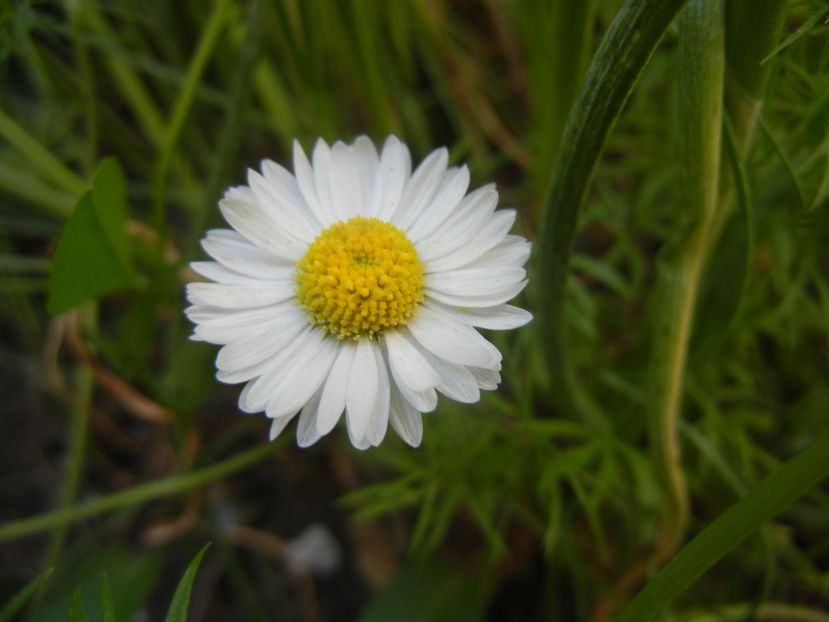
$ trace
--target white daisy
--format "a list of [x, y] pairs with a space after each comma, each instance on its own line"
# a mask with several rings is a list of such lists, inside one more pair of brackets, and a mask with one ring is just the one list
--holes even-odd
[[294, 174], [269, 159], [262, 163], [262, 174], [249, 170], [248, 185], [229, 188], [218, 206], [232, 229], [209, 230], [201, 245], [216, 262], [194, 262], [191, 267], [213, 283], [189, 283], [187, 316], [195, 325], [193, 338], [221, 345], [216, 362], [220, 382], [246, 384], [239, 398], [239, 408], [248, 413], [263, 412], [272, 420], [270, 435], [273, 440], [299, 411], [298, 444], [307, 447], [332, 430], [344, 412], [351, 442], [360, 450], [381, 443], [389, 423], [410, 446], [421, 444], [423, 412], [435, 410], [438, 391], [459, 402], [477, 402], [481, 389], [494, 390], [500, 381], [501, 353], [475, 329], [513, 329], [531, 320], [529, 312], [505, 303], [524, 289], [530, 245], [523, 237], [508, 234], [516, 215], [514, 210], [495, 210], [499, 196], [492, 184], [467, 194], [470, 174], [465, 166], [449, 168], [446, 148], [433, 151], [412, 174], [409, 149], [394, 136], [388, 137], [380, 154], [364, 135], [351, 144], [317, 142], [310, 163], [298, 143], [294, 143]]

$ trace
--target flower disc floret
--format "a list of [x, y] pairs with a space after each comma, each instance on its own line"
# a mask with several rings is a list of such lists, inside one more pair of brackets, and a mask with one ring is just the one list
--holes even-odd
[[423, 299], [424, 269], [414, 247], [402, 231], [393, 225], [373, 218], [359, 216], [331, 226], [318, 235], [297, 265], [297, 299], [307, 312], [312, 323], [341, 339], [356, 339], [363, 336], [373, 337], [385, 329], [405, 324], [414, 314]]

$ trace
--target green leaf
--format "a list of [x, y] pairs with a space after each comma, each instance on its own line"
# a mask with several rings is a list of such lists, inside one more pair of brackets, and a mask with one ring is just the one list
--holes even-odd
[[[132, 619], [145, 603], [158, 579], [161, 556], [160, 550], [153, 550], [146, 553], [137, 553], [122, 545], [114, 544], [86, 552], [69, 566], [61, 568], [50, 581], [48, 590], [44, 595], [37, 617], [37, 622], [66, 622], [68, 611], [79, 585], [84, 587], [82, 594], [84, 610], [92, 622], [108, 622]], [[116, 611], [121, 618], [114, 617]]]
[[199, 552], [190, 563], [183, 576], [176, 590], [165, 620], [167, 622], [187, 622], [187, 615], [190, 598], [194, 581], [203, 556], [209, 546], [208, 542]]
[[53, 314], [64, 312], [79, 305], [117, 291], [129, 288], [134, 284], [134, 275], [130, 260], [127, 226], [126, 192], [123, 174], [117, 162], [111, 158], [102, 162], [95, 176], [92, 188], [81, 197], [68, 219], [60, 236], [51, 265], [47, 309]]
[[123, 171], [118, 161], [113, 158], [107, 158], [100, 163], [94, 177], [92, 187], [93, 201], [96, 213], [105, 235], [111, 246], [114, 253], [122, 267], [129, 272], [131, 268], [127, 227], [128, 220], [126, 183]]
[[825, 428], [812, 444], [776, 469], [772, 474], [751, 490], [739, 501], [728, 509], [679, 552], [622, 611], [616, 622], [644, 622], [653, 618], [698, 579], [712, 566], [746, 539], [764, 523], [787, 509], [799, 498], [829, 476], [829, 428]]
[[102, 574], [101, 583], [101, 607], [104, 619], [105, 622], [117, 622], [117, 617], [115, 613], [115, 609], [109, 579], [106, 572]]
[[14, 617], [24, 606], [41, 585], [46, 582], [54, 570], [50, 568], [43, 572], [17, 593], [0, 611], [0, 622], [10, 622]]
[[579, 411], [578, 389], [568, 356], [569, 351], [565, 310], [569, 256], [577, 226], [579, 213], [595, 168], [610, 133], [635, 85], [662, 37], [686, 0], [628, 0], [619, 11], [594, 58], [571, 110], [562, 135], [560, 151], [551, 175], [548, 189], [542, 207], [536, 259], [537, 271], [545, 280], [539, 285], [538, 322], [544, 346], [551, 385], [557, 388], [554, 398], [563, 411]]
[[442, 566], [407, 567], [399, 571], [389, 585], [376, 596], [360, 617], [360, 622], [380, 622], [388, 620], [399, 622], [475, 622], [484, 619], [485, 603], [485, 593], [480, 584], [468, 573], [461, 573]]
[[70, 622], [88, 622], [88, 617], [84, 606], [81, 588], [80, 587], [75, 590], [69, 605], [69, 618]]

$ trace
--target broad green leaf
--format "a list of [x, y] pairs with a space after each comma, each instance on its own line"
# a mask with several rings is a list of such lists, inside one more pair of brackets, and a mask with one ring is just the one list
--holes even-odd
[[485, 601], [486, 593], [470, 573], [454, 572], [450, 569], [442, 566], [404, 568], [399, 571], [389, 585], [379, 592], [360, 617], [360, 622], [380, 622], [391, 620], [398, 622], [474, 622], [484, 619]]
[[209, 546], [209, 542], [199, 552], [190, 563], [178, 585], [166, 617], [166, 622], [187, 622], [187, 615], [191, 593], [194, 581], [203, 556]]
[[96, 172], [92, 185], [93, 202], [97, 216], [106, 237], [109, 242], [114, 253], [120, 264], [127, 272], [131, 272], [131, 264], [129, 250], [129, 241], [127, 229], [128, 218], [127, 207], [127, 190], [123, 171], [117, 160], [113, 158], [107, 158], [101, 162]]
[[57, 314], [108, 294], [131, 287], [135, 280], [130, 262], [127, 233], [127, 218], [124, 180], [119, 165], [113, 160], [105, 160], [98, 169], [91, 189], [81, 197], [61, 232], [51, 266], [48, 306], [49, 313]]
[[790, 507], [796, 500], [829, 476], [829, 428], [825, 428], [812, 444], [779, 467], [708, 526], [676, 555], [621, 612], [616, 622], [644, 622], [653, 618], [698, 579], [718, 561], [740, 544], [766, 522]]
[[42, 573], [23, 588], [0, 610], [0, 622], [11, 622], [16, 614], [23, 608], [42, 583], [46, 582], [54, 570], [50, 568]]

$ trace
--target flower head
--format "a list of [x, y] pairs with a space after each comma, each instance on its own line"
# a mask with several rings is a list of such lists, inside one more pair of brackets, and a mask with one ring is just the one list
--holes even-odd
[[193, 263], [191, 268], [213, 282], [188, 284], [188, 316], [195, 325], [193, 338], [223, 346], [216, 359], [219, 381], [246, 384], [238, 400], [243, 412], [264, 412], [272, 420], [270, 436], [273, 440], [299, 412], [297, 443], [307, 447], [332, 430], [344, 412], [351, 442], [361, 450], [381, 443], [389, 423], [408, 444], [418, 446], [422, 436], [422, 414], [436, 408], [438, 392], [460, 402], [477, 402], [481, 389], [494, 390], [500, 381], [501, 353], [475, 329], [512, 329], [532, 319], [527, 311], [505, 304], [526, 286], [525, 264], [531, 247], [523, 237], [508, 234], [516, 216], [513, 210], [495, 210], [499, 198], [492, 184], [467, 194], [469, 175], [467, 167], [449, 168], [446, 148], [434, 151], [412, 172], [408, 148], [392, 135], [378, 154], [371, 140], [361, 136], [352, 145], [316, 143], [310, 163], [298, 143], [294, 145], [294, 174], [268, 159], [262, 163], [262, 174], [249, 170], [247, 186], [231, 187], [220, 202], [221, 212], [233, 229], [211, 230], [201, 242], [214, 261]]

